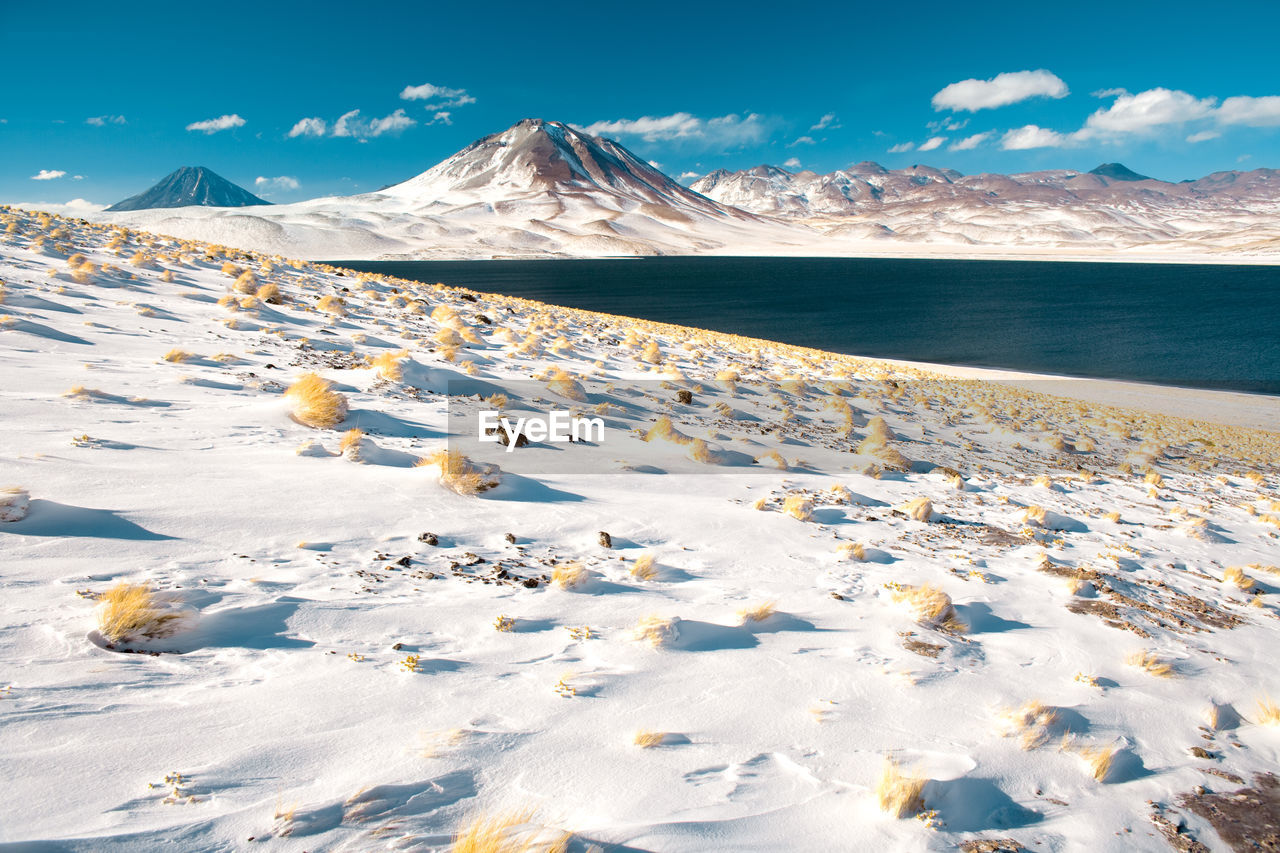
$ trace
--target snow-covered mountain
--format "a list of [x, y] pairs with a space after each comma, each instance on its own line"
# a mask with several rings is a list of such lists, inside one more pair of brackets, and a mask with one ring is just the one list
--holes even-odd
[[485, 137], [418, 176], [371, 194], [318, 199], [249, 212], [208, 210], [146, 211], [111, 218], [116, 221], [181, 237], [203, 239], [239, 247], [324, 259], [528, 256], [621, 256], [706, 253], [745, 243], [780, 245], [801, 243], [813, 235], [710, 200], [682, 186], [617, 143], [582, 133], [560, 122], [525, 119], [502, 132]]
[[821, 232], [833, 241], [870, 240], [941, 244], [1172, 251], [1280, 253], [1280, 171], [1220, 172], [1195, 181], [1172, 183], [1145, 177], [1118, 163], [1104, 164], [1088, 172], [1056, 170], [1007, 175], [995, 174], [964, 175], [953, 170], [919, 166], [892, 171], [876, 163], [861, 163], [829, 174], [762, 166], [734, 172], [719, 169], [694, 182], [690, 187], [712, 199], [763, 215], [802, 223]]
[[175, 208], [191, 206], [236, 207], [267, 205], [271, 203], [256, 196], [203, 166], [179, 168], [142, 193], [128, 198], [108, 207], [107, 211], [130, 211], [163, 208]]
[[175, 236], [318, 260], [523, 257], [579, 257], [702, 254], [859, 256], [880, 254], [1021, 255], [1150, 259], [1280, 259], [1280, 171], [1220, 172], [1192, 182], [1171, 183], [1144, 177], [1119, 164], [1106, 164], [1090, 172], [1066, 170], [970, 175], [925, 165], [893, 170], [868, 161], [826, 175], [765, 165], [736, 172], [716, 170], [686, 188], [616, 142], [586, 134], [560, 122], [528, 119], [480, 140], [419, 175], [376, 192], [248, 209], [192, 207], [105, 212], [104, 219]]

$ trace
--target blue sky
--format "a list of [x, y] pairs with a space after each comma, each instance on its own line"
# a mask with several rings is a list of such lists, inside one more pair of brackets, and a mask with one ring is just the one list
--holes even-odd
[[70, 1], [53, 7], [0, 1], [0, 48], [9, 72], [0, 108], [0, 201], [110, 203], [140, 191], [180, 165], [204, 165], [275, 202], [372, 190], [415, 175], [482, 136], [532, 115], [601, 130], [674, 175], [768, 163], [828, 171], [868, 158], [896, 168], [921, 162], [970, 172], [1089, 167], [1116, 160], [1146, 174], [1177, 181], [1218, 170], [1280, 167], [1280, 65], [1274, 58], [1280, 3], [1024, 3], [671, 3], [343, 3], [107, 4]]

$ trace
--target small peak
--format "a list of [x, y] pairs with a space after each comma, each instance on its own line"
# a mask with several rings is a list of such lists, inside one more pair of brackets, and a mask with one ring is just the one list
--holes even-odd
[[1118, 181], [1130, 181], [1153, 180], [1150, 177], [1137, 173], [1120, 163], [1104, 163], [1093, 169], [1088, 173]]

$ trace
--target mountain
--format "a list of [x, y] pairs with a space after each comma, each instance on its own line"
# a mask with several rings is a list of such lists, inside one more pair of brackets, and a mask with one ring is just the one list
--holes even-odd
[[1152, 178], [1136, 173], [1120, 163], [1105, 163], [1093, 169], [1088, 173], [1119, 181], [1132, 181], [1153, 180]]
[[128, 198], [108, 207], [107, 211], [127, 211], [194, 206], [225, 207], [242, 207], [272, 204], [218, 175], [206, 167], [197, 166], [179, 168], [142, 193]]
[[501, 132], [484, 137], [421, 174], [378, 191], [354, 196], [324, 198], [250, 211], [195, 208], [110, 215], [111, 220], [172, 235], [318, 259], [538, 256], [584, 257], [706, 253], [744, 244], [774, 245], [799, 242], [793, 227], [715, 202], [683, 186], [614, 141], [587, 135], [561, 122], [527, 118]]
[[690, 188], [716, 201], [822, 232], [828, 252], [851, 242], [966, 247], [1012, 247], [1034, 250], [1109, 252], [1254, 252], [1280, 255], [1280, 171], [1224, 172], [1177, 184], [1144, 177], [1119, 164], [1106, 164], [1088, 172], [1049, 170], [1017, 174], [982, 174], [967, 176], [953, 170], [921, 166], [892, 170], [875, 163], [861, 163], [825, 175], [806, 170], [794, 172], [768, 165], [732, 172], [719, 169], [692, 183]]
[[698, 255], [1037, 254], [1051, 256], [1280, 256], [1280, 171], [1219, 172], [1194, 181], [1171, 183], [1145, 177], [1115, 163], [1086, 172], [1062, 169], [1013, 174], [968, 174], [921, 164], [897, 170], [866, 161], [826, 174], [764, 164], [740, 171], [716, 169], [686, 188], [614, 140], [592, 136], [561, 122], [527, 119], [475, 142], [418, 175], [374, 192], [262, 207], [185, 207], [133, 210], [118, 205], [100, 218], [150, 231], [313, 260]]

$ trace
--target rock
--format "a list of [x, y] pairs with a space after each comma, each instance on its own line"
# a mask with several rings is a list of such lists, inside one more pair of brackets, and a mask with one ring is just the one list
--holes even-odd
[[435, 546], [439, 544], [438, 538], [435, 534], [428, 532], [424, 532], [417, 537], [419, 541], [431, 546]]
[[609, 533], [600, 530], [598, 537], [599, 544], [605, 548], [612, 548], [612, 539]]
[[516, 536], [512, 533], [505, 533], [505, 540], [509, 543], [514, 545], [517, 541]]
[[525, 579], [522, 583], [522, 585], [527, 588], [537, 588], [539, 585], [539, 580], [533, 577]]
[[395, 564], [402, 567], [407, 567], [411, 565], [412, 561], [411, 557], [406, 555], [395, 561]]
[[693, 398], [691, 392], [685, 389], [681, 389], [676, 392], [676, 402], [683, 404], [691, 404]]
[[394, 651], [399, 651], [403, 649], [403, 644], [399, 642], [396, 643], [390, 648]]

